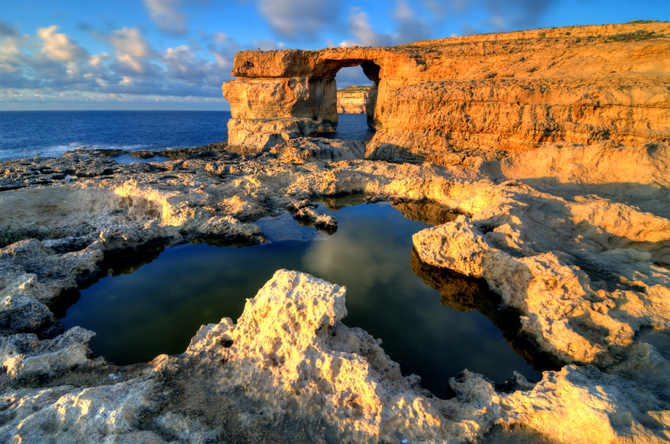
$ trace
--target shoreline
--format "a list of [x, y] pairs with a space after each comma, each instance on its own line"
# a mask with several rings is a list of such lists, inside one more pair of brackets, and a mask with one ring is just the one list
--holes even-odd
[[[0, 223], [4, 245], [0, 255], [0, 444], [24, 442], [140, 443], [279, 442], [381, 442], [657, 444], [670, 442], [670, 73], [670, 23], [638, 22], [621, 25], [571, 27], [444, 39], [397, 46], [237, 52], [231, 80], [221, 87], [230, 104], [229, 144], [213, 150], [184, 150], [165, 162], [129, 163], [71, 153], [62, 157], [0, 162]], [[362, 196], [367, 200], [393, 202], [424, 211], [427, 201], [455, 215], [413, 235], [412, 268], [445, 270], [487, 286], [519, 322], [515, 331], [506, 333], [523, 353], [539, 352], [555, 364], [534, 384], [515, 372], [498, 385], [467, 369], [448, 378], [449, 399], [441, 399], [421, 387], [419, 375], [405, 375], [377, 340], [361, 329], [346, 327], [346, 288], [296, 271], [278, 270], [247, 304], [241, 317], [202, 326], [182, 354], [158, 356], [148, 363], [119, 367], [93, 355], [87, 344], [94, 332], [77, 327], [64, 331], [54, 315], [64, 293], [97, 276], [103, 264], [115, 256], [190, 242], [245, 245], [267, 241], [258, 219], [288, 210], [303, 222], [332, 231], [337, 221], [315, 210], [315, 203], [333, 196]], [[375, 136], [367, 142], [309, 137], [338, 127], [336, 75], [341, 68], [359, 65], [372, 84], [364, 114]], [[464, 289], [427, 271], [424, 276], [447, 300]], [[491, 310], [466, 299], [457, 301], [463, 309]]]
[[[7, 404], [12, 417], [2, 429], [25, 438], [79, 436], [92, 443], [91, 430], [107, 430], [102, 436], [124, 436], [137, 442], [192, 441], [210, 436], [236, 440], [330, 439], [366, 442], [393, 439], [465, 441], [489, 436], [550, 438], [567, 421], [581, 423], [563, 437], [593, 443], [596, 436], [637, 436], [641, 427], [663, 442], [662, 412], [669, 401], [660, 394], [669, 386], [668, 359], [661, 354], [664, 332], [668, 311], [658, 311], [670, 286], [669, 272], [662, 244], [638, 242], [626, 226], [647, 227], [651, 236], [661, 237], [669, 215], [656, 216], [669, 185], [663, 173], [670, 151], [669, 145], [649, 144], [635, 147], [563, 144], [513, 156], [503, 161], [479, 161], [469, 168], [443, 167], [428, 163], [416, 165], [359, 160], [363, 152], [353, 144], [315, 146], [308, 140], [288, 143], [269, 153], [241, 156], [221, 150], [216, 156], [131, 165], [74, 155], [58, 159], [40, 159], [25, 168], [55, 168], [65, 161], [76, 164], [90, 176], [0, 192], [0, 204], [22, 210], [16, 214], [0, 216], [4, 223], [40, 225], [61, 231], [57, 239], [19, 241], [0, 250], [2, 266], [2, 317], [17, 333], [5, 331], [0, 341], [5, 371], [0, 377], [3, 399], [24, 399]], [[104, 257], [152, 244], [174, 245], [203, 236], [261, 242], [264, 235], [252, 221], [300, 200], [361, 192], [378, 200], [418, 201], [427, 199], [465, 215], [417, 234], [413, 240], [420, 261], [485, 279], [507, 305], [520, 310], [523, 329], [541, 349], [567, 364], [558, 372], [547, 371], [535, 386], [512, 374], [506, 393], [467, 369], [449, 380], [455, 397], [442, 401], [420, 387], [417, 376], [404, 377], [369, 335], [340, 324], [343, 313], [326, 297], [310, 310], [311, 321], [284, 305], [286, 294], [341, 294], [337, 287], [300, 273], [278, 273], [238, 319], [202, 327], [184, 355], [156, 357], [151, 363], [118, 367], [91, 356], [86, 343], [92, 333], [76, 328], [54, 335], [54, 320], [47, 307], [65, 290], [94, 275]], [[578, 163], [591, 171], [587, 185], [577, 176], [555, 175], [557, 165], [577, 157], [602, 159], [600, 164]], [[301, 319], [289, 333], [253, 324], [263, 322], [265, 310], [277, 310], [276, 319]], [[601, 419], [635, 411], [650, 411], [630, 426]], [[47, 433], [44, 422], [58, 404], [65, 414]], [[610, 272], [609, 277], [585, 265], [605, 262]], [[638, 170], [616, 172], [602, 163], [608, 158], [610, 166], [630, 165]], [[33, 398], [39, 411], [29, 414], [19, 406]], [[577, 229], [575, 247], [559, 239]], [[633, 175], [642, 183], [628, 186], [617, 178]], [[109, 422], [100, 411], [113, 411], [123, 422]], [[609, 220], [605, 233], [589, 226], [602, 220]], [[605, 249], [576, 254], [587, 243]], [[318, 332], [336, 332], [339, 346]], [[84, 417], [77, 406], [82, 402], [93, 403]], [[8, 165], [22, 162], [0, 162], [6, 179]], [[234, 341], [231, 347], [222, 346], [221, 337]], [[348, 369], [337, 372], [325, 371], [335, 365]], [[310, 363], [308, 376], [301, 374], [304, 363]], [[294, 413], [277, 427], [276, 419]], [[193, 404], [208, 392], [205, 404]], [[276, 350], [270, 345], [279, 339], [282, 346]]]

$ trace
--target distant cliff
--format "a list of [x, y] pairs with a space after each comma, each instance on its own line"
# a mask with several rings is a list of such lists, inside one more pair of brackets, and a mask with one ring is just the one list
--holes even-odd
[[369, 98], [370, 87], [364, 86], [353, 85], [337, 91], [337, 113], [356, 114], [366, 114], [366, 108]]

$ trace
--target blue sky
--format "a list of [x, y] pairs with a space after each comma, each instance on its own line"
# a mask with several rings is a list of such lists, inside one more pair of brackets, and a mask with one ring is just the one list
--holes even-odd
[[[617, 0], [389, 0], [330, 1], [312, 0], [118, 0], [112, 2], [93, 2], [89, 0], [0, 0], [0, 110], [95, 109], [182, 109], [227, 110], [229, 106], [221, 94], [221, 82], [230, 80], [234, 54], [240, 50], [261, 48], [265, 50], [286, 48], [317, 49], [332, 46], [365, 46], [392, 45], [459, 35], [590, 24], [624, 23], [634, 20], [670, 20], [670, 2], [666, 0], [623, 1]], [[359, 66], [339, 71], [337, 78], [339, 87], [367, 82]]]

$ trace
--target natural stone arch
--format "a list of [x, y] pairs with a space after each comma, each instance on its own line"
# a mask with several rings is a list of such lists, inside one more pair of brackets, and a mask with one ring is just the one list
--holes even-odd
[[361, 66], [365, 75], [373, 82], [367, 109], [368, 126], [375, 128], [376, 93], [381, 77], [382, 67], [374, 57], [346, 57], [347, 53], [335, 50], [325, 54], [319, 52], [288, 50], [267, 52], [258, 51], [238, 53], [233, 74], [240, 78], [223, 84], [223, 93], [231, 106], [231, 118], [228, 124], [229, 145], [232, 149], [243, 153], [263, 151], [292, 138], [316, 135], [320, 132], [335, 132], [338, 123], [336, 73], [344, 67]]
[[[377, 133], [366, 145], [366, 158], [399, 162], [432, 162], [444, 165], [468, 165], [469, 159], [500, 160], [514, 153], [536, 149], [543, 145], [562, 142], [583, 143], [606, 141], [621, 144], [669, 141], [668, 123], [670, 116], [667, 61], [662, 57], [669, 47], [667, 23], [637, 23], [605, 27], [580, 27], [569, 30], [537, 30], [506, 34], [461, 37], [389, 47], [328, 48], [318, 51], [287, 50], [266, 52], [247, 51], [236, 54], [233, 73], [238, 79], [224, 84], [223, 91], [231, 106], [232, 118], [229, 122], [229, 144], [251, 151], [260, 151], [290, 138], [315, 135], [319, 131], [333, 130], [337, 119], [335, 73], [343, 67], [360, 65], [373, 81], [372, 102], [368, 110], [369, 124]], [[621, 35], [633, 36], [624, 42], [619, 41]], [[646, 38], [649, 32], [659, 37]]]

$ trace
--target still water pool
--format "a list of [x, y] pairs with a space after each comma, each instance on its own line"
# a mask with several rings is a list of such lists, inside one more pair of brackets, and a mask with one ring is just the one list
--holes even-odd
[[414, 204], [392, 205], [388, 203], [365, 204], [339, 208], [337, 202], [330, 202], [330, 210], [321, 204], [319, 210], [338, 218], [338, 230], [330, 236], [309, 227], [301, 227], [288, 214], [259, 221], [271, 243], [240, 248], [190, 244], [169, 248], [139, 264], [126, 264], [123, 268], [112, 267], [108, 275], [89, 288], [81, 290], [77, 301], [67, 309], [63, 322], [67, 328], [79, 325], [97, 333], [90, 343], [93, 352], [119, 364], [145, 362], [162, 353], [181, 354], [202, 324], [219, 322], [222, 317], [239, 318], [247, 298], [252, 298], [277, 269], [299, 270], [347, 288], [346, 304], [349, 314], [342, 322], [351, 327], [361, 327], [375, 337], [383, 339], [383, 347], [391, 358], [406, 365], [407, 371], [421, 376], [423, 386], [441, 398], [445, 396], [448, 378], [467, 368], [502, 384], [516, 370], [533, 380], [539, 380], [541, 365], [533, 360], [532, 348], [519, 337], [518, 315], [499, 310], [499, 298], [489, 291], [485, 283], [422, 264], [412, 250], [412, 234], [430, 226], [427, 222], [442, 223], [450, 214]]

